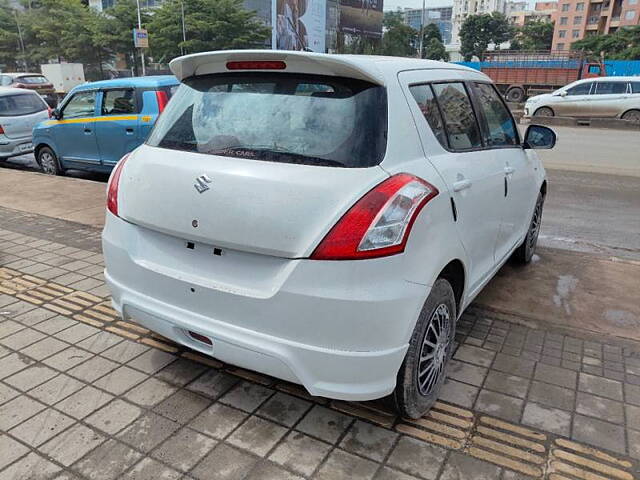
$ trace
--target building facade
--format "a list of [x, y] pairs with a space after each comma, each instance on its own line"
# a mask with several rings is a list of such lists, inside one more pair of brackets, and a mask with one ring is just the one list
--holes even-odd
[[552, 49], [560, 51], [569, 50], [572, 43], [589, 35], [604, 35], [613, 33], [621, 27], [628, 26], [640, 25], [640, 0], [560, 0], [558, 8], [554, 16], [555, 25]]
[[[558, 2], [537, 2], [534, 9], [532, 10], [528, 8], [528, 2], [509, 2], [508, 1], [505, 13], [511, 24], [518, 26], [524, 26], [527, 22], [534, 21], [540, 21], [551, 22], [553, 19], [558, 7]], [[524, 8], [519, 8], [522, 3], [524, 3]]]
[[424, 18], [424, 25], [432, 23], [437, 25], [441, 35], [443, 43], [447, 44], [451, 43], [452, 35], [452, 6], [445, 6], [441, 7], [432, 7], [424, 9], [406, 9], [402, 12], [404, 23], [419, 31]]
[[452, 38], [451, 43], [457, 45], [460, 43], [459, 35], [460, 29], [466, 18], [471, 15], [485, 14], [489, 14], [496, 11], [501, 13], [505, 13], [506, 4], [506, 0], [453, 0], [452, 19]]

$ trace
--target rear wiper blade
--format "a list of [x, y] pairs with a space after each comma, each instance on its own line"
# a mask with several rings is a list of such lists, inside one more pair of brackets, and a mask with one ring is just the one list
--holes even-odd
[[208, 151], [207, 153], [215, 155], [230, 155], [242, 158], [253, 158], [267, 161], [293, 163], [311, 165], [328, 166], [345, 167], [344, 163], [338, 161], [326, 159], [321, 157], [309, 156], [293, 152], [271, 148], [230, 147], [224, 149]]

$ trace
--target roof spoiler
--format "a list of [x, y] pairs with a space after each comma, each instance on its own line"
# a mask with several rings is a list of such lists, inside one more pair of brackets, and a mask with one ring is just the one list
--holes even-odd
[[[185, 78], [202, 75], [220, 73], [226, 73], [230, 71], [227, 67], [227, 62], [276, 61], [285, 62], [286, 67], [278, 71], [323, 75], [338, 76], [358, 79], [384, 86], [384, 78], [373, 62], [364, 62], [356, 57], [349, 57], [326, 54], [289, 51], [267, 50], [228, 50], [191, 54], [173, 59], [168, 65], [173, 73], [181, 83]], [[267, 70], [255, 69], [239, 70], [234, 67], [233, 72], [244, 71], [269, 71]]]

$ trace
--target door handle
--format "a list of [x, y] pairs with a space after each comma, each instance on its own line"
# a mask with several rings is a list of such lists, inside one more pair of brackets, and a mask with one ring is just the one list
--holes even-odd
[[84, 132], [85, 134], [89, 134], [93, 131], [89, 128], [84, 127], [86, 128], [84, 128]]
[[466, 179], [462, 179], [457, 181], [453, 183], [453, 188], [454, 192], [457, 192], [470, 188], [472, 184], [470, 180]]
[[514, 167], [512, 167], [508, 165], [507, 164], [504, 168], [505, 175], [506, 174], [513, 174], [515, 171]]
[[128, 134], [129, 135], [134, 133], [134, 129], [132, 128], [126, 128], [126, 134]]

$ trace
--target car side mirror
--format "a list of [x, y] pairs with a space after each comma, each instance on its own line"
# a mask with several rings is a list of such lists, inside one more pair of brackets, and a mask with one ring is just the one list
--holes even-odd
[[62, 118], [62, 114], [58, 108], [56, 108], [51, 111], [51, 118], [58, 120]]
[[562, 97], [566, 97], [567, 96], [567, 92], [565, 91], [563, 91], [558, 94]]
[[523, 148], [528, 149], [552, 149], [556, 143], [557, 137], [554, 131], [547, 127], [539, 125], [529, 125], [525, 133]]

